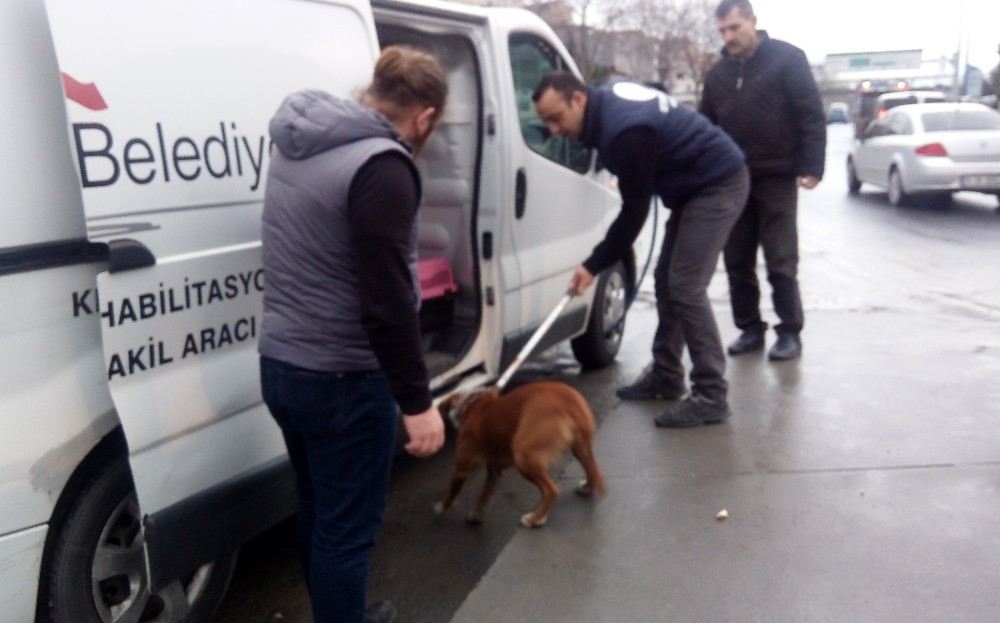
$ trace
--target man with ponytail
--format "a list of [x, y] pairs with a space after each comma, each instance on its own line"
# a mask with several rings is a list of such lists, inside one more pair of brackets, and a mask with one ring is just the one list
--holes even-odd
[[415, 230], [422, 185], [412, 157], [423, 147], [443, 112], [448, 90], [445, 72], [432, 56], [410, 48], [389, 47], [378, 58], [372, 82], [358, 102], [340, 99], [322, 91], [302, 91], [287, 97], [270, 123], [270, 134], [276, 149], [268, 172], [263, 217], [263, 263], [267, 279], [260, 344], [262, 393], [265, 402], [281, 429], [297, 479], [299, 547], [316, 623], [392, 621], [396, 614], [387, 602], [365, 609], [369, 553], [380, 527], [385, 506], [399, 409], [408, 437], [407, 451], [418, 457], [430, 456], [444, 444], [443, 421], [431, 398], [419, 333]]

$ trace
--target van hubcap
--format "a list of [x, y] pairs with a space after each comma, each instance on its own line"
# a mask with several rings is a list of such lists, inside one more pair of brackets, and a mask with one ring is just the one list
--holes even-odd
[[620, 322], [625, 313], [626, 291], [624, 281], [620, 273], [614, 272], [609, 275], [605, 290], [603, 300], [603, 318], [604, 338], [608, 346], [614, 348], [621, 340], [625, 324]]
[[95, 552], [92, 565], [92, 591], [96, 609], [103, 623], [179, 623], [187, 616], [192, 605], [203, 592], [213, 569], [213, 564], [205, 564], [184, 581], [175, 581], [158, 593], [151, 593], [145, 564], [144, 542], [138, 505], [133, 493], [121, 502], [106, 522]]

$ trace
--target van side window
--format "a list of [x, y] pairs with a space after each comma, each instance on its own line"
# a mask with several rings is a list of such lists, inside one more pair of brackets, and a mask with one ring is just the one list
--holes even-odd
[[542, 39], [534, 35], [518, 34], [511, 37], [509, 43], [515, 94], [520, 128], [524, 139], [529, 148], [543, 156], [580, 173], [586, 173], [590, 168], [592, 153], [577, 141], [561, 136], [550, 136], [547, 126], [537, 115], [532, 99], [533, 92], [544, 75], [552, 71], [567, 68], [566, 64], [556, 51]]

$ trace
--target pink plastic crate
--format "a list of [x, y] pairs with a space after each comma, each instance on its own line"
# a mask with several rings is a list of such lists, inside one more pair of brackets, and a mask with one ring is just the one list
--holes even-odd
[[425, 258], [418, 261], [418, 270], [422, 300], [428, 300], [437, 298], [457, 292], [458, 288], [454, 278], [451, 266], [447, 258]]

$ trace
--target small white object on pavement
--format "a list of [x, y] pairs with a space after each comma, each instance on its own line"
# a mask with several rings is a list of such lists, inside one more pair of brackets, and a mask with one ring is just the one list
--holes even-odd
[[729, 518], [729, 514], [727, 509], [721, 509], [716, 515], [716, 519], [719, 521], [724, 521]]

